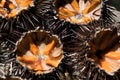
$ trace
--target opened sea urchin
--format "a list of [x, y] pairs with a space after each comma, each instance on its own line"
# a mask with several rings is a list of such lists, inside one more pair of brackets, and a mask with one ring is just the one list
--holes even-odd
[[75, 72], [73, 74], [77, 79], [86, 80], [86, 79], [91, 80], [119, 80], [120, 78], [119, 76], [120, 72], [120, 61], [119, 63], [120, 57], [120, 49], [119, 47], [120, 43], [119, 26], [113, 26], [105, 27], [102, 25], [98, 24], [97, 26], [97, 23], [95, 27], [95, 25], [87, 26], [83, 26], [78, 29], [72, 30], [75, 32], [76, 32], [78, 40], [77, 42], [80, 42], [77, 44], [81, 44], [81, 46], [82, 47], [77, 47], [78, 50], [80, 48], [80, 51], [76, 53], [80, 54], [79, 55], [77, 62], [78, 63], [74, 65]]
[[16, 52], [14, 53], [18, 56], [16, 56], [18, 60], [22, 66], [26, 67], [37, 74], [49, 73], [52, 72], [55, 67], [58, 67], [59, 63], [60, 63], [62, 58], [63, 58], [63, 54], [62, 45], [58, 38], [59, 37], [53, 36], [48, 32], [42, 31], [35, 31], [37, 32], [32, 32], [28, 33], [18, 41], [17, 48]]
[[25, 10], [23, 9], [28, 9], [29, 6], [33, 6], [33, 1], [31, 0], [1, 0], [0, 3], [0, 15], [4, 18], [9, 18], [14, 17], [20, 13], [20, 11]]
[[62, 0], [56, 0], [55, 5], [55, 7], [57, 11], [58, 17], [63, 20], [68, 21], [72, 23], [81, 24], [86, 24], [93, 21], [94, 20], [98, 20], [100, 18], [101, 14], [101, 9], [102, 3], [101, 5], [102, 1], [100, 0], [66, 0], [60, 1]]
[[[50, 25], [47, 25], [45, 24], [41, 26], [38, 26], [37, 29], [33, 30], [29, 30], [24, 32], [20, 32], [19, 30], [9, 34], [9, 35], [3, 38], [3, 40], [0, 45], [2, 49], [0, 53], [0, 63], [2, 64], [1, 69], [2, 72], [0, 76], [3, 78], [5, 78], [8, 76], [14, 78], [18, 78], [24, 80], [24, 79], [39, 80], [37, 79], [46, 80], [56, 80], [66, 79], [66, 75], [69, 75], [68, 70], [67, 68], [69, 67], [70, 69], [70, 64], [67, 64], [66, 59], [70, 58], [67, 56], [71, 54], [75, 51], [72, 52], [72, 49], [70, 49], [71, 51], [70, 53], [67, 49], [68, 46], [67, 45], [71, 46], [72, 44], [67, 40], [71, 39], [71, 35], [73, 35], [70, 30], [69, 27], [65, 27], [68, 26], [63, 23], [65, 22], [60, 21], [56, 21], [52, 24], [46, 23]], [[20, 34], [14, 34], [15, 32]], [[70, 63], [72, 63], [71, 61]]]
[[1, 0], [0, 3], [0, 32], [1, 36], [5, 36], [11, 32], [15, 30], [13, 29], [20, 29], [20, 31], [23, 31], [28, 29], [30, 30], [31, 28], [31, 30], [36, 28], [35, 26], [39, 25], [41, 21], [41, 18], [36, 15], [40, 13], [35, 11], [41, 9], [41, 8], [36, 7], [39, 5], [41, 5], [39, 0]]

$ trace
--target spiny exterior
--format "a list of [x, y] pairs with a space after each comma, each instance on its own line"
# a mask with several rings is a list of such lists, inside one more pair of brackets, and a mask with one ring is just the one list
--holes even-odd
[[[69, 55], [72, 54], [74, 54], [74, 52], [71, 47], [71, 49], [68, 49], [72, 51], [70, 53], [67, 49], [68, 45], [71, 46], [72, 46], [72, 42], [68, 41], [68, 40], [72, 38], [70, 36], [74, 34], [70, 32], [72, 31], [71, 30], [70, 27], [66, 27], [71, 25], [68, 24], [70, 23], [65, 23], [62, 21], [56, 20], [52, 21], [48, 20], [46, 21], [44, 21], [42, 25], [37, 27], [35, 30], [40, 30], [49, 31], [51, 34], [56, 35], [57, 35], [63, 45], [63, 53], [64, 57], [58, 67], [57, 67], [51, 72], [47, 74], [36, 74], [27, 68], [22, 66], [19, 62], [16, 57], [15, 51], [16, 45], [16, 43], [24, 33], [28, 32], [32, 32], [29, 29], [25, 30], [25, 32], [20, 32], [19, 29], [14, 32], [11, 32], [7, 37], [3, 38], [3, 41], [1, 41], [1, 46], [0, 44], [2, 51], [1, 49], [0, 58], [1, 56], [0, 60], [2, 65], [3, 63], [4, 69], [1, 69], [5, 72], [3, 74], [4, 78], [6, 76], [17, 77], [23, 80], [26, 79], [39, 80], [37, 79], [46, 80], [57, 80], [55, 79], [59, 80], [63, 79], [63, 80], [67, 78], [67, 73], [69, 76], [69, 69], [71, 68], [69, 68], [72, 62], [71, 61], [69, 65], [66, 60], [70, 60], [69, 57], [70, 59]], [[14, 33], [16, 32], [16, 33], [20, 33], [19, 35]], [[12, 46], [14, 47], [11, 47]]]

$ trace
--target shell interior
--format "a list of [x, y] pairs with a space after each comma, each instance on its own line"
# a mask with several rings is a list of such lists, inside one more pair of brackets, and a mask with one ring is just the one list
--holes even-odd
[[97, 33], [89, 42], [89, 46], [90, 50], [88, 56], [90, 58], [94, 61], [96, 65], [98, 65], [100, 69], [105, 71], [107, 73], [111, 75], [113, 75], [119, 68], [120, 70], [120, 42], [119, 44], [120, 37], [117, 33], [117, 30], [115, 29], [111, 30], [104, 30]]
[[64, 56], [63, 55], [62, 45], [60, 41], [57, 36], [53, 35], [48, 32], [44, 31], [34, 31], [36, 32], [31, 32], [27, 33], [19, 40], [17, 44], [17, 48], [15, 52], [17, 56], [16, 56], [18, 61], [19, 61], [20, 64], [24, 67], [26, 67], [31, 71], [35, 72], [37, 74], [49, 73], [53, 71], [54, 68], [58, 67], [61, 61]]
[[[56, 1], [56, 5], [58, 13], [58, 17], [63, 20], [69, 21], [69, 22], [77, 24], [86, 24], [93, 21], [94, 20], [98, 20], [100, 18], [101, 12], [101, 2], [102, 4], [101, 0], [77, 0], [67, 1], [69, 0], [63, 1], [58, 1], [60, 0]], [[64, 5], [63, 3], [64, 1]]]

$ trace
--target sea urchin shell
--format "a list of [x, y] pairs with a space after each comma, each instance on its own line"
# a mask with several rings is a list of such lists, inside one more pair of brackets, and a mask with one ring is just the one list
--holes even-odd
[[[0, 37], [6, 36], [7, 35], [11, 33], [16, 30], [20, 30], [22, 32], [23, 30], [23, 32], [27, 30], [32, 30], [36, 29], [37, 26], [40, 26], [43, 20], [41, 22], [41, 18], [40, 16], [36, 16], [41, 12], [39, 12], [41, 8], [42, 7], [38, 7], [40, 4], [41, 6], [40, 1], [41, 0], [1, 0], [0, 3], [0, 17], [1, 15], [0, 20]], [[3, 13], [4, 11], [4, 15]]]
[[82, 50], [80, 46], [80, 49], [79, 54], [78, 61], [76, 65], [74, 65], [75, 72], [72, 74], [76, 76], [76, 78], [84, 80], [88, 79], [89, 80], [119, 80], [120, 78], [119, 76], [120, 72], [120, 61], [119, 63], [120, 57], [120, 52], [119, 48], [120, 43], [119, 26], [115, 27], [115, 26], [104, 27], [104, 26], [98, 23], [93, 25], [87, 26], [82, 26], [78, 29], [72, 30], [77, 33], [78, 40], [77, 42], [82, 45]]
[[[0, 46], [2, 49], [0, 53], [0, 63], [3, 64], [3, 76], [17, 77], [24, 80], [25, 79], [30, 80], [39, 80], [37, 79], [46, 80], [61, 80], [61, 78], [66, 78], [66, 74], [69, 74], [67, 68], [71, 66], [65, 66], [71, 64], [67, 64], [68, 55], [71, 55], [74, 51], [73, 52], [71, 47], [69, 50], [71, 50], [70, 52], [67, 50], [69, 46], [72, 46], [71, 41], [67, 41], [70, 39], [71, 39], [71, 35], [73, 35], [70, 30], [71, 30], [70, 27], [65, 27], [68, 25], [64, 24], [64, 21], [60, 21], [58, 20], [52, 21], [52, 25], [51, 22], [48, 21], [44, 23], [47, 23], [40, 26], [36, 26], [38, 27], [34, 30], [28, 29], [22, 33], [19, 29], [14, 32], [11, 32], [8, 36], [4, 37], [3, 36], [3, 41], [1, 41], [1, 45]], [[20, 34], [15, 34], [15, 32], [18, 33]], [[72, 63], [71, 61], [70, 63]], [[7, 45], [8, 44], [10, 45]]]
[[28, 67], [29, 69], [33, 71], [37, 74], [49, 73], [53, 71], [54, 67], [58, 67], [58, 66], [61, 61], [61, 60], [63, 57], [62, 45], [60, 41], [57, 37], [53, 35], [53, 37], [49, 32], [41, 31], [35, 31], [37, 32], [32, 32], [28, 33], [19, 40], [17, 44], [17, 48], [15, 54], [18, 56], [16, 56], [21, 65], [25, 66], [23, 67]]

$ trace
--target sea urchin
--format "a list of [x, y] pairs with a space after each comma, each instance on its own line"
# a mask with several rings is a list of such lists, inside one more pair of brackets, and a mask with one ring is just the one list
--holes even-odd
[[52, 36], [49, 32], [41, 31], [35, 31], [37, 32], [32, 32], [28, 33], [18, 41], [17, 48], [16, 52], [14, 53], [18, 55], [16, 56], [21, 65], [24, 65], [22, 66], [27, 67], [31, 70], [32, 70], [37, 74], [49, 73], [49, 72], [53, 71], [54, 67], [58, 67], [58, 66], [61, 61], [61, 60], [63, 57], [62, 45], [60, 41], [57, 36]]
[[[80, 48], [80, 51], [76, 53], [79, 53], [79, 57], [76, 58], [80, 58], [77, 60], [77, 64], [73, 66], [75, 70], [76, 71], [72, 74], [76, 76], [76, 78], [84, 80], [88, 79], [89, 80], [119, 80], [120, 78], [119, 76], [120, 72], [120, 47], [120, 39], [119, 28], [118, 24], [117, 27], [113, 26], [105, 27], [102, 25], [98, 23], [93, 25], [87, 26], [82, 26], [77, 29], [73, 30], [73, 31], [77, 33], [77, 35], [76, 37], [78, 38], [77, 42], [83, 46], [80, 47], [78, 47], [78, 49]], [[82, 50], [81, 48], [82, 47]]]

